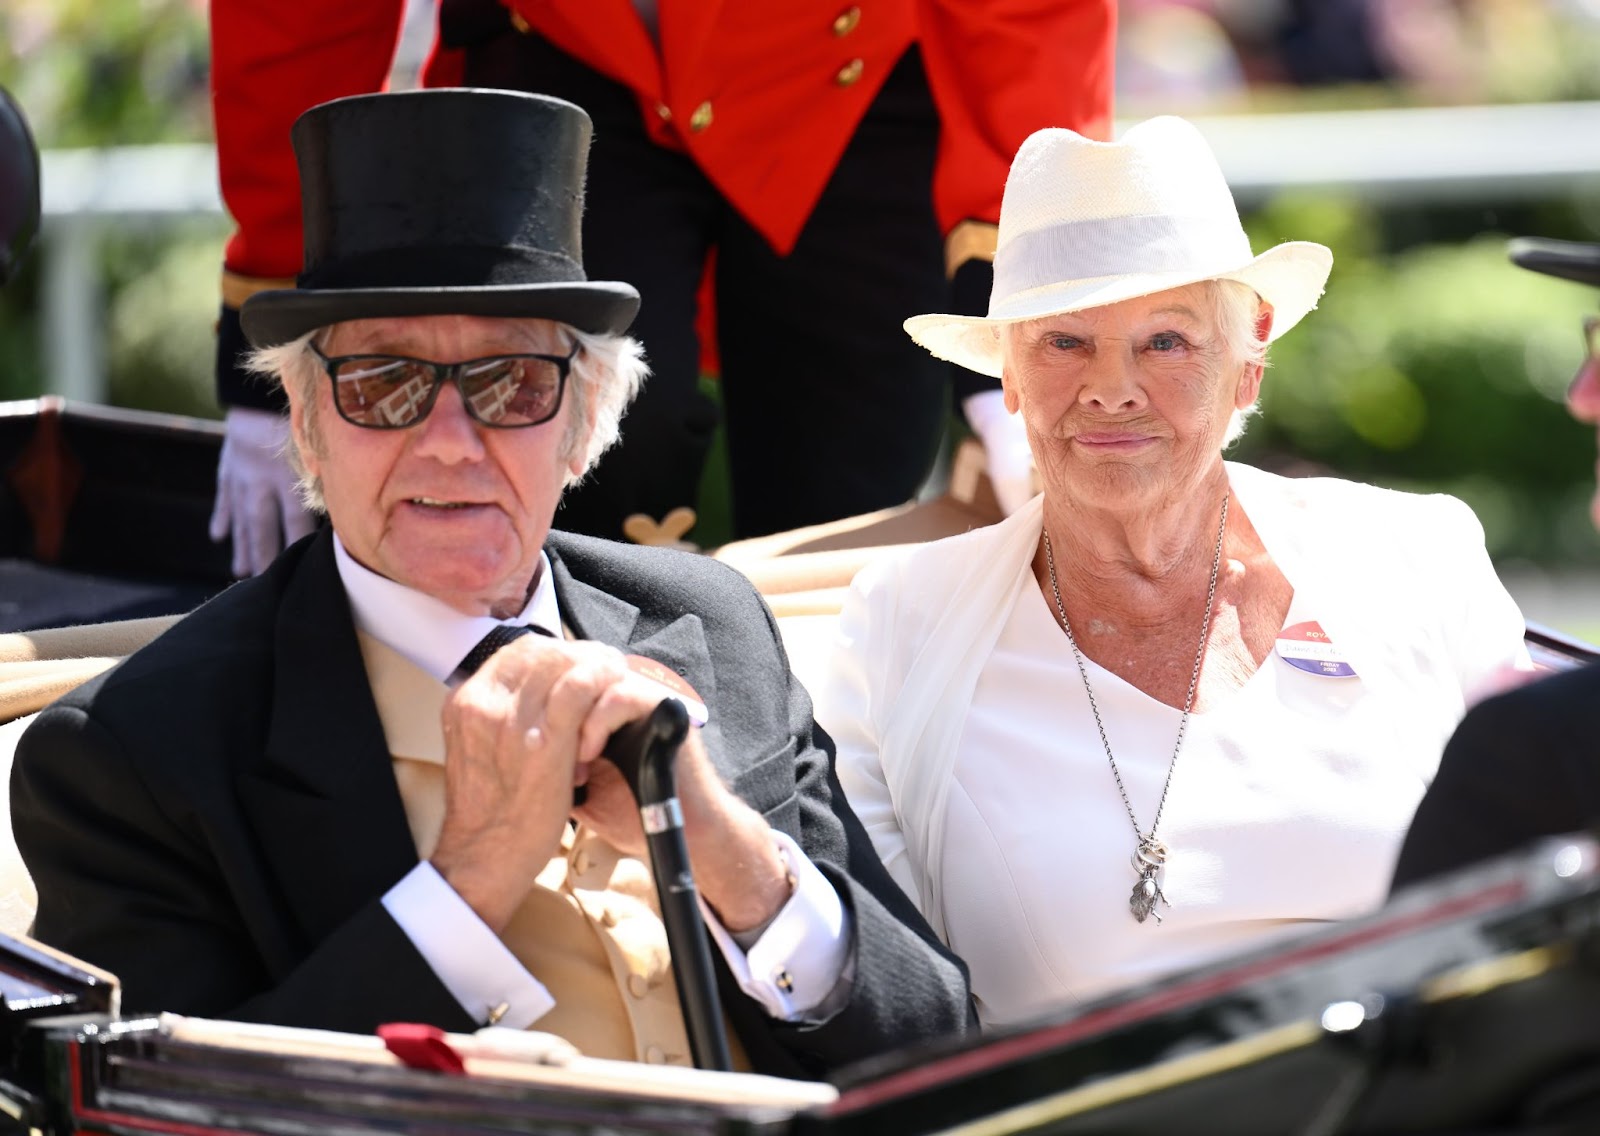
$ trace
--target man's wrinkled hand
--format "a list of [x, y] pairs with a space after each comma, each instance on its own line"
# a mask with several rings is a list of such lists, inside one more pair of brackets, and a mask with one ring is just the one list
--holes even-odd
[[301, 504], [286, 451], [289, 435], [288, 416], [252, 408], [232, 407], [226, 412], [224, 440], [217, 473], [217, 490], [208, 532], [214, 542], [232, 538], [232, 573], [240, 578], [263, 571], [285, 546], [312, 531], [315, 518]]
[[996, 390], [971, 395], [962, 402], [964, 416], [984, 447], [987, 473], [998, 504], [1005, 515], [1010, 515], [1038, 493], [1033, 459], [1022, 417], [1005, 410], [1003, 392]]
[[431, 861], [440, 874], [497, 934], [504, 928], [559, 845], [570, 813], [577, 776], [580, 734], [601, 696], [627, 674], [620, 653], [601, 644], [565, 642], [527, 635], [503, 648], [452, 693], [441, 716], [445, 745], [445, 815]]

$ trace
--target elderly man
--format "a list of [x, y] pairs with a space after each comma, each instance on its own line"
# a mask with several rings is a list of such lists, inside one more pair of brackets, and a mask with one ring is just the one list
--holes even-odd
[[[1559, 835], [1600, 824], [1600, 764], [1595, 759], [1597, 730], [1600, 726], [1600, 664], [1546, 678], [1479, 704], [1464, 718], [1445, 750], [1437, 775], [1419, 806], [1404, 843], [1393, 880], [1397, 887], [1512, 850], [1538, 837]], [[1600, 287], [1600, 243], [1523, 239], [1512, 242], [1511, 257], [1520, 267]], [[1580, 423], [1600, 427], [1600, 316], [1590, 316], [1584, 324], [1586, 354], [1566, 396], [1569, 412]], [[1600, 527], [1600, 494], [1597, 490], [1591, 513]]]
[[305, 193], [306, 267], [298, 290], [261, 293], [242, 312], [260, 364], [282, 376], [307, 493], [332, 522], [116, 669], [45, 712], [20, 743], [12, 788], [16, 837], [39, 887], [38, 937], [118, 973], [129, 1006], [353, 1031], [400, 1019], [466, 1030], [488, 1022], [560, 1033], [592, 1056], [683, 1063], [689, 1054], [634, 805], [615, 767], [597, 759], [607, 736], [660, 699], [636, 671], [652, 671], [705, 708], [677, 763], [684, 824], [735, 1034], [754, 1069], [800, 1076], [969, 1023], [965, 976], [883, 872], [841, 794], [804, 690], [791, 678], [769, 614], [745, 580], [703, 558], [551, 533], [557, 500], [610, 442], [644, 370], [636, 344], [621, 335], [638, 302], [631, 286], [585, 279], [577, 240], [590, 121], [575, 105], [539, 96], [473, 90], [348, 98], [312, 109], [294, 128]]

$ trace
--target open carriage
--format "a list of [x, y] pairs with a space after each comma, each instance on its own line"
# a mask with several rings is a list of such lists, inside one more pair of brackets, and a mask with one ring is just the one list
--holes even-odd
[[[1542, 846], [1403, 896], [1380, 913], [970, 1042], [935, 1041], [846, 1070], [827, 1085], [695, 1070], [663, 1070], [584, 1058], [542, 1034], [386, 1039], [132, 1014], [160, 1007], [120, 1006], [115, 979], [26, 938], [34, 897], [14, 848], [3, 848], [0, 961], [0, 1132], [473, 1132], [854, 1134], [925, 1133], [1600, 1131], [1600, 849], [1579, 837]], [[8, 757], [26, 714], [159, 633], [178, 614], [228, 584], [226, 553], [204, 537], [220, 432], [195, 421], [44, 401], [0, 407], [0, 631], [0, 707], [0, 748]], [[750, 575], [768, 597], [802, 679], [818, 662], [846, 583], [874, 548], [952, 533], [997, 519], [981, 475], [981, 455], [958, 454], [950, 494], [920, 505], [727, 547], [716, 554]], [[1528, 643], [1545, 666], [1569, 666], [1593, 657], [1586, 646], [1534, 629]]]

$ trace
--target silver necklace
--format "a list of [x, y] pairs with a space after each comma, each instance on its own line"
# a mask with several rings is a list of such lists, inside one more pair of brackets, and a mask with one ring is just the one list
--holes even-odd
[[1047, 527], [1043, 532], [1048, 573], [1057, 615], [1071, 647], [1116, 785], [1133, 828], [1137, 843], [1131, 865], [1138, 876], [1129, 898], [1130, 911], [1140, 924], [1153, 914], [1158, 925], [1162, 922], [1156, 903], [1170, 905], [1160, 888], [1157, 877], [1168, 856], [1168, 849], [1156, 836], [1193, 704], [1198, 678], [1204, 658], [1218, 576], [1230, 494], [1224, 493], [1200, 637], [1176, 739], [1154, 820], [1147, 833], [1141, 830], [1115, 760], [1087, 673], [1083, 655], [1077, 643], [1064, 608], [1055, 567], [1051, 542]]

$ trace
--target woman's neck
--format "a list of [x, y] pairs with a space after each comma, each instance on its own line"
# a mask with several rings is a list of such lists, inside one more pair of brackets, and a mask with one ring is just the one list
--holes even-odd
[[1219, 466], [1215, 473], [1192, 488], [1156, 503], [1121, 506], [1087, 502], [1073, 496], [1045, 494], [1044, 527], [1051, 541], [1058, 582], [1062, 592], [1120, 608], [1130, 605], [1136, 610], [1165, 599], [1181, 605], [1192, 600], [1196, 580], [1204, 588], [1216, 556], [1223, 499], [1228, 490], [1226, 471]]

